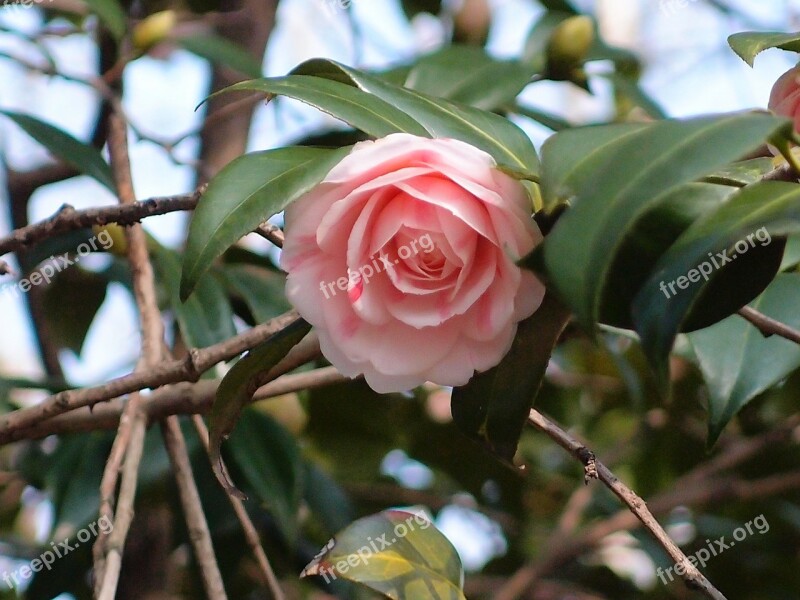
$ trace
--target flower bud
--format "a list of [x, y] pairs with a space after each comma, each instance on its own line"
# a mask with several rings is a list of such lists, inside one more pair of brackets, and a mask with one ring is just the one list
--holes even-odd
[[174, 10], [164, 10], [150, 15], [137, 24], [133, 29], [132, 36], [132, 42], [135, 49], [142, 53], [147, 51], [154, 46], [168, 37], [172, 32], [177, 22], [177, 16]]
[[580, 67], [586, 58], [595, 38], [595, 28], [594, 23], [590, 17], [583, 15], [578, 15], [566, 19], [557, 26], [551, 36], [547, 48], [547, 62], [548, 78], [555, 80], [575, 80], [577, 75], [579, 79], [586, 81]]

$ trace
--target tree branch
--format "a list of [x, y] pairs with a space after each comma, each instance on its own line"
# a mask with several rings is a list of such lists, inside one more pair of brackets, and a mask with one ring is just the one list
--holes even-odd
[[57, 213], [45, 220], [15, 230], [0, 240], [0, 256], [13, 251], [26, 248], [56, 235], [93, 226], [114, 223], [125, 226], [140, 222], [145, 218], [180, 211], [189, 211], [195, 209], [204, 189], [200, 188], [192, 194], [153, 198], [139, 202], [78, 210], [67, 204], [63, 205]]
[[[604, 464], [597, 460], [592, 452], [557, 425], [536, 410], [531, 410], [528, 423], [543, 432], [583, 464], [587, 480], [591, 478], [599, 479], [627, 506], [633, 515], [647, 528], [676, 564], [681, 564], [684, 568], [684, 579], [689, 587], [702, 591], [709, 598], [716, 600], [725, 600], [725, 596], [715, 588], [695, 566], [691, 564], [686, 556], [671, 539], [652, 514], [642, 499], [620, 481]], [[510, 579], [508, 583], [496, 596], [496, 600], [512, 600], [524, 592], [538, 575], [537, 571], [528, 572], [518, 578], [519, 573]]]
[[738, 311], [738, 314], [752, 324], [766, 337], [777, 335], [795, 343], [800, 344], [800, 331], [792, 328], [787, 325], [768, 316], [746, 305]]
[[82, 407], [95, 404], [145, 389], [154, 389], [168, 384], [188, 381], [197, 382], [202, 374], [217, 364], [234, 358], [264, 341], [299, 317], [293, 310], [225, 341], [202, 349], [191, 349], [185, 358], [166, 361], [150, 370], [131, 373], [98, 386], [68, 390], [51, 396], [35, 406], [21, 409], [0, 417], [0, 444], [9, 443], [14, 430], [27, 428], [54, 416]]

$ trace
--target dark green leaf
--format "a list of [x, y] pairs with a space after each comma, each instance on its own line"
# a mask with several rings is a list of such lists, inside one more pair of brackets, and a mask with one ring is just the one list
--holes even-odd
[[[98, 311], [105, 300], [108, 282], [103, 276], [79, 268], [71, 268], [58, 273], [51, 283], [44, 288], [43, 300], [45, 317], [47, 321], [50, 340], [60, 348], [67, 348], [79, 355], [89, 329]], [[69, 318], [65, 318], [64, 306], [69, 306]]]
[[[718, 209], [692, 225], [660, 259], [649, 278], [642, 287], [633, 303], [633, 314], [637, 331], [641, 334], [643, 349], [664, 380], [667, 359], [674, 339], [691, 307], [705, 294], [720, 301], [727, 300], [714, 294], [711, 286], [720, 275], [737, 267], [760, 251], [767, 251], [774, 245], [777, 250], [782, 250], [782, 242], [771, 239], [800, 229], [800, 185], [786, 182], [761, 182], [742, 189]], [[662, 288], [680, 277], [688, 277], [689, 271], [701, 269], [710, 270], [711, 284], [706, 287], [704, 279], [686, 284], [683, 289], [675, 288], [676, 293], [665, 293]], [[739, 261], [719, 265], [720, 269], [714, 268], [717, 253], [724, 253], [731, 258], [735, 252]], [[746, 253], [732, 249], [735, 243], [742, 242], [748, 246]], [[774, 274], [774, 270], [761, 285], [762, 290]], [[735, 305], [730, 312], [739, 308]]]
[[768, 32], [741, 32], [729, 36], [728, 42], [734, 52], [752, 67], [755, 59], [758, 54], [767, 49], [774, 48], [778, 48], [789, 51], [800, 52], [800, 33]]
[[[709, 445], [713, 445], [724, 428], [740, 409], [756, 396], [780, 382], [800, 366], [800, 346], [778, 336], [764, 337], [757, 328], [737, 315], [729, 318], [709, 328], [687, 335], [710, 393], [709, 402]], [[800, 328], [800, 313], [796, 309], [797, 298], [800, 293], [800, 274], [795, 274], [779, 275], [761, 296], [750, 304], [753, 308], [794, 328]]]
[[297, 319], [286, 327], [252, 350], [235, 364], [225, 376], [220, 384], [213, 404], [209, 423], [210, 435], [210, 447], [209, 454], [213, 470], [219, 481], [230, 494], [242, 498], [246, 498], [228, 478], [221, 460], [220, 451], [222, 441], [233, 431], [243, 407], [251, 400], [260, 383], [259, 376], [267, 372], [285, 357], [288, 352], [309, 332], [311, 326], [302, 319]]
[[319, 575], [327, 581], [343, 578], [360, 583], [394, 600], [418, 598], [441, 600], [465, 600], [462, 590], [464, 575], [459, 556], [452, 545], [426, 517], [396, 510], [391, 510], [357, 520], [335, 536], [304, 570], [300, 577]]
[[[785, 120], [763, 113], [744, 113], [679, 121], [663, 121], [626, 135], [589, 154], [584, 152], [577, 164], [569, 153], [553, 152], [553, 159], [571, 163], [574, 167], [556, 166], [554, 170], [565, 175], [562, 186], [557, 186], [560, 195], [566, 191], [575, 198], [573, 205], [559, 220], [538, 251], [543, 254], [548, 280], [573, 310], [581, 323], [591, 332], [601, 312], [601, 302], [610, 267], [623, 240], [637, 220], [657, 203], [662, 194], [723, 166], [763, 142], [785, 125]], [[577, 143], [578, 132], [559, 133], [555, 137], [572, 135]]]
[[[421, 92], [487, 110], [499, 109], [515, 98], [531, 80], [534, 70], [517, 61], [495, 59], [489, 56], [484, 49], [473, 46], [453, 45], [419, 59], [409, 73], [405, 82], [405, 87]], [[464, 65], [470, 65], [465, 71]], [[491, 81], [491, 85], [487, 85], [487, 81]]]
[[404, 132], [422, 136], [428, 136], [426, 129], [411, 117], [382, 99], [351, 86], [337, 81], [304, 75], [291, 75], [286, 77], [268, 78], [242, 82], [226, 88], [223, 92], [240, 91], [255, 91], [289, 97], [303, 102], [344, 121], [372, 136], [379, 137], [398, 132]]
[[221, 285], [209, 274], [202, 275], [196, 285], [194, 293], [183, 302], [179, 297], [180, 256], [175, 252], [161, 246], [151, 239], [150, 246], [159, 280], [168, 292], [170, 303], [185, 343], [191, 347], [199, 348], [209, 346], [233, 337], [236, 333], [231, 306]]
[[531, 141], [518, 127], [502, 116], [475, 108], [458, 104], [422, 93], [393, 85], [378, 77], [361, 72], [336, 62], [324, 59], [313, 59], [298, 66], [293, 73], [335, 80], [355, 86], [380, 98], [405, 113], [418, 122], [435, 138], [450, 137], [469, 143], [489, 153], [501, 165], [525, 171], [538, 172], [538, 159]]
[[255, 498], [270, 511], [289, 544], [294, 544], [297, 533], [297, 514], [302, 494], [303, 463], [295, 438], [285, 429], [268, 416], [255, 408], [244, 410], [237, 426], [237, 433], [226, 445], [233, 459], [233, 464], [243, 476], [247, 488], [253, 492]]
[[321, 181], [333, 167], [349, 152], [348, 148], [330, 150], [302, 147], [288, 147], [245, 155], [232, 161], [211, 181], [192, 217], [181, 277], [180, 298], [187, 299], [199, 278], [226, 249]]
[[243, 265], [229, 265], [219, 270], [218, 275], [231, 294], [242, 299], [247, 306], [256, 323], [262, 323], [287, 311], [290, 307], [284, 295], [285, 276], [275, 272]]
[[536, 395], [541, 385], [551, 353], [569, 318], [569, 312], [549, 294], [544, 299], [542, 305], [531, 317], [520, 323], [512, 348], [499, 364], [486, 372], [475, 375], [467, 385], [453, 390], [451, 402], [451, 411], [455, 424], [470, 437], [480, 441], [507, 462], [511, 462], [516, 452], [519, 439]]
[[204, 34], [178, 39], [177, 42], [188, 51], [208, 60], [213, 63], [231, 68], [248, 77], [259, 78], [262, 74], [261, 63], [252, 56], [242, 47], [224, 38], [211, 34]]
[[0, 113], [11, 119], [29, 135], [54, 155], [80, 172], [95, 179], [115, 194], [115, 186], [110, 166], [106, 163], [98, 150], [78, 140], [62, 130], [31, 116], [8, 111], [0, 111]]
[[100, 20], [114, 37], [118, 40], [124, 36], [126, 31], [126, 24], [127, 16], [124, 10], [117, 0], [84, 0], [90, 11], [98, 16]]

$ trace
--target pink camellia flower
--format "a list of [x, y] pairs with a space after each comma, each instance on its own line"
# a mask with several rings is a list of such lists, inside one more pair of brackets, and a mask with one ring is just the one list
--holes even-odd
[[768, 105], [769, 109], [779, 115], [793, 119], [795, 130], [800, 132], [800, 66], [796, 66], [785, 73], [777, 80], [772, 89]]
[[501, 171], [487, 153], [455, 139], [431, 139], [395, 133], [379, 140], [358, 143], [319, 185], [290, 205], [285, 214], [286, 237], [280, 264], [288, 273], [286, 296], [304, 318], [316, 328], [324, 356], [345, 375], [353, 377], [363, 374], [373, 390], [384, 393], [410, 389], [427, 381], [450, 386], [464, 385], [474, 373], [494, 367], [509, 350], [519, 321], [531, 315], [541, 304], [545, 288], [532, 274], [517, 267], [514, 261], [530, 252], [543, 238], [530, 216], [531, 202], [522, 184]]

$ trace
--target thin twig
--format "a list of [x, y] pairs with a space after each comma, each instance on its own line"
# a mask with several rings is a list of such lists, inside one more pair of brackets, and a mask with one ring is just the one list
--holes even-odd
[[174, 473], [191, 543], [193, 547], [207, 596], [210, 600], [226, 600], [227, 597], [212, 543], [210, 532], [193, 475], [185, 440], [182, 433], [178, 417], [173, 416], [165, 418], [161, 425], [162, 433]]
[[[91, 409], [86, 407], [44, 421], [31, 428], [14, 430], [11, 441], [42, 439], [51, 435], [114, 429], [118, 427], [126, 403], [120, 399], [108, 402]], [[160, 389], [145, 398], [143, 409], [147, 414], [149, 423], [153, 423], [173, 414], [180, 415], [207, 414], [213, 402], [220, 380], [203, 380], [197, 383], [185, 383]], [[259, 388], [251, 401], [257, 401], [276, 397], [295, 392], [327, 386], [350, 381], [351, 379], [338, 373], [334, 367], [326, 367], [316, 370], [281, 376]], [[317, 356], [309, 354], [309, 361]]]
[[[114, 529], [108, 537], [98, 536], [93, 549], [95, 564], [95, 592], [100, 600], [112, 600], [116, 595], [125, 543], [132, 519], [147, 417], [142, 410], [142, 396], [138, 392], [131, 395], [124, 412], [127, 418], [122, 420], [101, 480], [101, 508], [107, 518], [113, 517]], [[146, 235], [141, 226], [137, 224], [126, 230], [127, 256], [131, 269], [134, 297], [138, 309], [142, 334], [141, 356], [136, 371], [148, 371], [159, 363], [164, 333], [155, 291], [154, 275], [148, 252]], [[112, 113], [109, 118], [109, 153], [116, 187], [121, 204], [132, 205], [136, 203], [127, 144], [127, 124], [120, 114]], [[112, 499], [119, 474], [121, 455], [125, 455], [120, 495], [116, 507], [112, 506]]]
[[282, 315], [222, 342], [202, 349], [191, 349], [185, 358], [166, 361], [158, 366], [143, 372], [135, 372], [110, 381], [99, 386], [69, 390], [52, 395], [39, 404], [28, 408], [21, 409], [0, 417], [0, 444], [9, 443], [13, 430], [26, 428], [52, 417], [85, 406], [89, 406], [144, 389], [154, 389], [168, 384], [189, 381], [198, 381], [202, 374], [217, 364], [234, 358], [264, 341], [298, 318], [296, 311], [290, 311]]
[[[693, 564], [673, 541], [651, 513], [642, 499], [623, 483], [581, 443], [571, 436], [556, 424], [537, 411], [532, 409], [527, 420], [530, 424], [544, 433], [570, 453], [584, 465], [586, 478], [596, 478], [603, 482], [629, 509], [652, 534], [676, 564], [681, 564], [684, 569], [683, 578], [689, 586], [700, 591], [713, 600], [725, 600], [725, 596], [715, 588]], [[526, 589], [526, 585], [520, 589], [506, 589], [496, 596], [496, 600], [509, 600], [516, 597]]]
[[180, 211], [194, 210], [202, 193], [201, 189], [191, 194], [153, 198], [131, 204], [123, 204], [79, 210], [65, 204], [52, 216], [40, 222], [15, 230], [0, 240], [0, 256], [9, 252], [28, 248], [44, 240], [60, 234], [93, 226], [114, 223], [125, 226], [140, 222], [144, 218]]
[[[258, 533], [244, 506], [242, 500], [230, 494], [226, 494], [241, 525], [248, 545], [259, 567], [264, 583], [270, 591], [272, 600], [284, 600], [285, 596], [282, 590], [260, 541]], [[193, 415], [192, 420], [202, 444], [207, 452], [209, 451], [209, 434], [207, 426], [200, 415]], [[227, 468], [223, 461], [222, 468], [227, 474]]]
[[795, 343], [800, 344], [800, 331], [792, 328], [787, 325], [768, 316], [746, 305], [738, 311], [738, 314], [755, 326], [765, 337], [777, 335]]
[[260, 235], [272, 243], [279, 248], [283, 248], [284, 240], [284, 232], [277, 226], [268, 222], [264, 222], [253, 232]]

